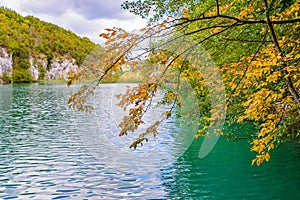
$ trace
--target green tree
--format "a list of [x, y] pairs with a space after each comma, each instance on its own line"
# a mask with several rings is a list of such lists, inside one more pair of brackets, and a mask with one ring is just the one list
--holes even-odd
[[21, 69], [13, 69], [12, 74], [12, 82], [21, 83], [31, 83], [33, 81], [32, 78], [31, 72], [27, 69], [19, 68]]

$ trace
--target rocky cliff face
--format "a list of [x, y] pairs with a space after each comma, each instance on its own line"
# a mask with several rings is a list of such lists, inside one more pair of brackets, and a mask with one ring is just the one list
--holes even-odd
[[13, 65], [12, 58], [12, 54], [8, 53], [5, 48], [1, 48], [0, 46], [0, 76], [1, 78], [3, 74], [6, 73], [6, 74], [11, 76], [12, 72], [12, 63]]
[[[41, 55], [40, 57], [34, 57], [30, 56], [29, 59], [30, 67], [29, 69], [32, 75], [33, 80], [38, 80], [40, 77], [41, 73], [44, 73], [44, 79], [47, 80], [54, 80], [64, 78], [62, 79], [67, 79], [69, 71], [70, 72], [75, 72], [78, 70], [78, 66], [75, 59], [65, 56], [67, 57], [59, 58], [54, 58], [51, 63], [48, 64], [47, 60], [45, 56]], [[12, 74], [13, 66], [13, 55], [8, 52], [5, 48], [0, 47], [0, 83], [2, 82], [1, 79], [2, 78], [5, 73], [9, 76], [13, 75]]]
[[61, 59], [57, 58], [51, 63], [50, 67], [51, 66], [46, 72], [46, 79], [50, 80], [63, 78], [66, 79], [68, 78], [68, 73], [71, 72], [76, 72], [78, 68], [75, 59], [71, 58], [67, 58]]

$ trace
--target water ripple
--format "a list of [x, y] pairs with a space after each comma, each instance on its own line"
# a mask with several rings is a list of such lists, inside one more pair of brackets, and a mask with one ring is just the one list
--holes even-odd
[[[228, 145], [226, 141], [220, 141], [210, 156], [202, 160], [195, 157], [198, 145], [194, 145], [181, 157], [177, 159], [176, 150], [183, 141], [176, 141], [173, 133], [176, 128], [176, 121], [171, 121], [161, 128], [159, 137], [141, 149], [131, 150], [128, 147], [134, 136], [127, 140], [116, 137], [118, 130], [113, 122], [113, 116], [107, 99], [111, 97], [114, 85], [103, 85], [92, 102], [96, 109], [94, 113], [90, 115], [66, 109], [67, 98], [77, 86], [71, 88], [61, 85], [6, 85], [0, 86], [0, 198], [5, 199], [169, 199], [195, 198], [200, 199], [223, 199], [228, 196], [237, 199], [253, 199], [257, 194], [264, 193], [266, 198], [286, 196], [288, 199], [299, 198], [300, 177], [299, 170], [300, 164], [294, 161], [300, 158], [299, 149], [292, 145], [288, 146], [283, 154], [274, 155], [270, 164], [260, 169], [252, 169], [249, 164], [252, 155], [249, 151], [249, 147], [246, 143]], [[285, 189], [289, 189], [289, 193], [284, 193]], [[276, 193], [270, 192], [275, 189]]]

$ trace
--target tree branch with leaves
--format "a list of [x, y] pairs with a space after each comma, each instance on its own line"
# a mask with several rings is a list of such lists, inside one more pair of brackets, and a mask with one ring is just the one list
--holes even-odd
[[[226, 94], [226, 124], [242, 124], [246, 121], [253, 123], [257, 126], [258, 132], [247, 137], [252, 143], [251, 151], [258, 153], [251, 163], [259, 165], [270, 158], [270, 151], [284, 141], [291, 140], [299, 142], [299, 125], [300, 105], [299, 101], [300, 81], [299, 55], [300, 47], [299, 2], [293, 0], [284, 2], [276, 0], [270, 2], [266, 0], [254, 1], [200, 1], [192, 0], [187, 1], [139, 0], [137, 1], [125, 1], [121, 7], [149, 20], [148, 26], [140, 30], [138, 34], [133, 34], [118, 28], [109, 29], [100, 36], [107, 39], [106, 48], [101, 65], [105, 70], [96, 83], [86, 86], [70, 97], [69, 106], [81, 110], [85, 110], [85, 100], [100, 83], [103, 77], [115, 70], [122, 69], [122, 64], [131, 65], [133, 70], [142, 69], [146, 71], [145, 80], [134, 88], [128, 89], [127, 93], [120, 97], [120, 106], [125, 107], [132, 106], [120, 125], [122, 136], [137, 129], [143, 122], [143, 115], [151, 104], [151, 100], [156, 94], [160, 90], [165, 92], [164, 100], [160, 103], [173, 104], [172, 109], [164, 113], [164, 120], [168, 119], [175, 110], [173, 106], [180, 107], [181, 103], [180, 98], [177, 93], [163, 89], [168, 83], [174, 84], [174, 88], [182, 86], [182, 81], [186, 81], [193, 89], [197, 98], [197, 106], [201, 114], [198, 130], [194, 137], [207, 136], [213, 128], [215, 133], [230, 138], [238, 138], [236, 133], [229, 133], [220, 126], [216, 126], [225, 116], [221, 112], [222, 108], [210, 101], [212, 95], [221, 102], [223, 97], [218, 91], [224, 90]], [[144, 141], [148, 141], [148, 135], [158, 135], [157, 129], [160, 119], [153, 124], [130, 146], [135, 148]], [[146, 41], [150, 44], [147, 48], [142, 49], [141, 53], [133, 54], [136, 48]], [[213, 70], [208, 70], [212, 59], [217, 66]], [[206, 51], [194, 52], [200, 45]], [[75, 76], [70, 79], [70, 84], [77, 78]], [[220, 75], [220, 80], [215, 80]]]

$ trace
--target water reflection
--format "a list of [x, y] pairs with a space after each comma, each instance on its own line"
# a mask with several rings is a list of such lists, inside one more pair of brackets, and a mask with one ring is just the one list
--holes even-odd
[[251, 166], [250, 160], [254, 155], [249, 150], [249, 144], [245, 141], [228, 141], [222, 137], [209, 155], [202, 159], [198, 158], [198, 149], [202, 141], [200, 140], [195, 141], [189, 150], [173, 164], [167, 168], [162, 170], [162, 180], [163, 184], [167, 189], [168, 193], [167, 197], [171, 199], [179, 199], [187, 197], [198, 199], [299, 199], [300, 167], [299, 157], [300, 155], [300, 147], [295, 148], [295, 144], [284, 144], [273, 152], [270, 162], [266, 163], [259, 167]]

